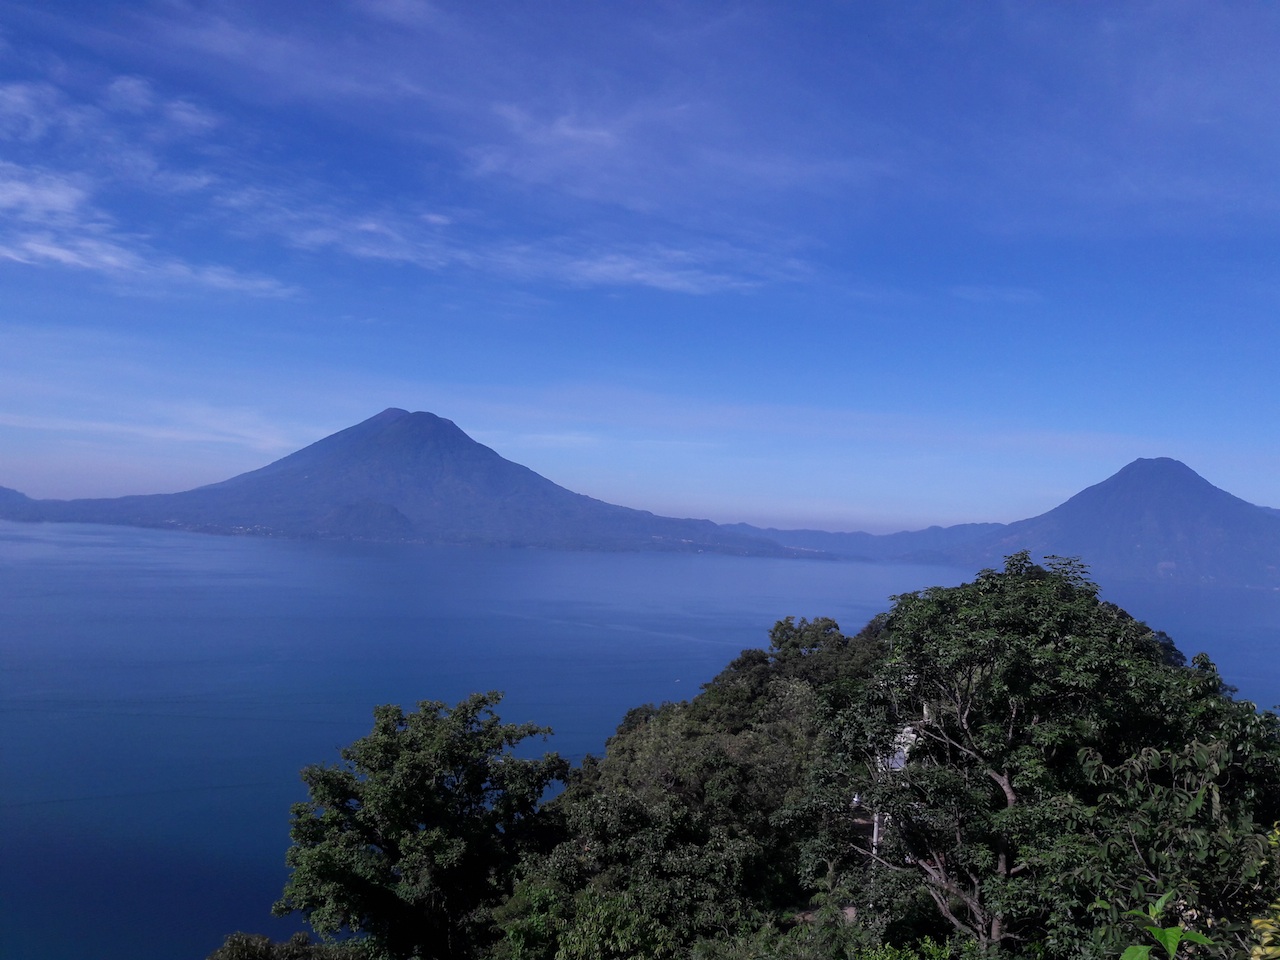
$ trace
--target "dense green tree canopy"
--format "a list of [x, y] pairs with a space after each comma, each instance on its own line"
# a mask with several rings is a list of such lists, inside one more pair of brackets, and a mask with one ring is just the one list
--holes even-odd
[[[1122, 907], [1137, 907], [1176, 886], [1183, 921], [1225, 933], [1237, 933], [1277, 879], [1266, 851], [1265, 828], [1280, 812], [1280, 747], [1275, 718], [1231, 699], [1207, 658], [1186, 669], [1154, 630], [1100, 599], [1078, 564], [1061, 560], [1042, 570], [1023, 554], [1011, 557], [1003, 571], [984, 571], [972, 584], [899, 596], [883, 627], [889, 652], [860, 696], [834, 712], [824, 727], [825, 756], [809, 798], [824, 825], [811, 842], [832, 859], [851, 866], [844, 881], [850, 898], [868, 903], [879, 884], [917, 883], [952, 927], [984, 947], [1020, 952], [1049, 942], [1058, 957], [1093, 937], [1102, 956], [1121, 934], [1113, 925]], [[1088, 911], [1100, 897], [1116, 905], [1106, 918]]]
[[550, 732], [530, 724], [505, 724], [492, 712], [501, 695], [475, 694], [448, 710], [441, 702], [425, 701], [411, 714], [395, 706], [377, 707], [373, 732], [343, 750], [341, 765], [307, 767], [302, 774], [311, 798], [293, 808], [292, 846], [286, 859], [293, 872], [276, 912], [303, 911], [315, 930], [328, 935], [344, 929], [366, 935], [385, 957], [457, 958], [473, 956], [490, 938], [490, 909], [508, 894], [511, 870], [521, 855], [538, 848], [543, 836], [537, 810], [547, 786], [564, 776], [568, 765], [554, 753], [535, 759], [515, 758], [510, 749], [530, 737]]
[[[1126, 912], [1161, 901], [1162, 921], [1213, 941], [1200, 955], [1228, 958], [1247, 951], [1248, 922], [1280, 898], [1280, 855], [1266, 833], [1280, 816], [1280, 730], [1275, 716], [1234, 700], [1205, 656], [1187, 663], [1168, 638], [1103, 600], [1078, 563], [1059, 559], [1042, 568], [1021, 553], [965, 585], [906, 594], [852, 637], [828, 619], [779, 621], [766, 649], [745, 651], [691, 700], [629, 711], [603, 754], [570, 773], [556, 755], [518, 760], [510, 750], [541, 728], [503, 723], [493, 714], [497, 694], [476, 695], [452, 708], [429, 701], [414, 713], [379, 707], [373, 732], [344, 751], [342, 765], [304, 770], [311, 798], [294, 809], [290, 880], [278, 909], [302, 911], [322, 935], [350, 931], [370, 957], [602, 960], [629, 958], [914, 960], [918, 957], [1113, 958], [1143, 935]], [[229, 956], [284, 956], [295, 947], [232, 938]], [[564, 777], [565, 792], [542, 804], [547, 786]]]
[[744, 651], [692, 701], [636, 708], [627, 714], [601, 760], [589, 759], [554, 806], [566, 825], [567, 837], [548, 859], [531, 864], [517, 899], [503, 915], [509, 955], [530, 958], [684, 956], [695, 941], [758, 927], [771, 916], [807, 908], [810, 892], [799, 868], [799, 837], [783, 813], [802, 796], [818, 737], [820, 691], [839, 681], [864, 676], [877, 653], [873, 641], [845, 637], [834, 620], [786, 620], [774, 626], [769, 649]]

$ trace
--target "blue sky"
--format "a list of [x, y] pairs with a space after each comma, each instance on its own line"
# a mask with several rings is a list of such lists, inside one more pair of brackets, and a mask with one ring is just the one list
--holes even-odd
[[439, 413], [503, 454], [578, 492], [668, 514], [873, 531], [1038, 514], [1139, 456], [1173, 456], [1252, 502], [1280, 506], [1280, 247], [1280, 5], [1257, 3], [427, 3], [420, 0], [0, 2], [0, 484], [43, 498], [180, 490], [249, 470], [391, 405]]

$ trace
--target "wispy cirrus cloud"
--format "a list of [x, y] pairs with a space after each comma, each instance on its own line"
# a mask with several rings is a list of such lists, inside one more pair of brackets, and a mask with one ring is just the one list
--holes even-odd
[[334, 251], [353, 258], [411, 264], [429, 271], [459, 269], [511, 279], [580, 287], [646, 287], [671, 292], [696, 294], [749, 289], [766, 280], [783, 280], [801, 276], [804, 266], [794, 258], [769, 255], [725, 243], [675, 244], [658, 242], [640, 243], [568, 234], [536, 237], [526, 240], [494, 239], [449, 216], [429, 211], [360, 210], [302, 196], [294, 190], [253, 188], [222, 195], [216, 202], [235, 218], [236, 231], [272, 235], [297, 248], [314, 251]]
[[[691, 8], [621, 16], [579, 11], [560, 22], [544, 10], [491, 19], [421, 0], [352, 0], [307, 18], [286, 17], [255, 4], [150, 4], [101, 31], [103, 46], [141, 45], [152, 62], [173, 64], [270, 109], [301, 104], [358, 138], [368, 136], [407, 151], [416, 143], [446, 175], [551, 198], [569, 198], [641, 215], [650, 222], [714, 228], [720, 240], [750, 246], [744, 232], [797, 233], [789, 210], [807, 198], [819, 215], [830, 197], [855, 214], [874, 202], [911, 208], [923, 199], [929, 216], [958, 216], [994, 233], [1178, 231], [1209, 221], [1268, 217], [1278, 204], [1267, 164], [1276, 147], [1275, 84], [1265, 45], [1243, 43], [1242, 25], [1268, 16], [1259, 12], [1205, 20], [1187, 9], [1128, 3], [1104, 18], [1057, 8], [996, 8], [959, 15], [944, 31], [935, 16], [907, 9], [892, 16], [882, 34], [902, 49], [870, 50], [851, 35], [839, 66], [785, 62], [760, 9], [706, 12]], [[1020, 70], [993, 70], [966, 61], [967, 47], [982, 35]], [[937, 68], [906, 84], [884, 60], [917, 55], [936, 58]], [[961, 111], [944, 107], [973, 87], [989, 94]], [[147, 96], [122, 86], [119, 103], [144, 103]], [[1014, 80], [1024, 71], [1041, 79], [1034, 92]], [[538, 212], [556, 229], [554, 202], [542, 202]]]
[[[156, 145], [201, 135], [218, 125], [213, 115], [186, 101], [160, 98], [146, 81], [127, 76], [111, 82], [103, 93], [103, 105], [73, 101], [50, 82], [0, 84], [0, 139], [11, 146], [10, 154], [39, 156], [41, 163], [0, 162], [0, 260], [25, 266], [66, 268], [87, 272], [156, 292], [203, 289], [267, 297], [291, 296], [295, 291], [287, 283], [227, 265], [195, 261], [160, 248], [134, 224], [121, 223], [124, 209], [137, 204], [139, 198], [190, 194], [207, 188], [216, 178], [196, 167], [176, 167], [164, 161]], [[127, 123], [115, 122], [120, 112], [130, 117]]]
[[743, 277], [708, 269], [707, 259], [695, 251], [655, 247], [628, 252], [615, 252], [598, 255], [582, 254], [551, 256], [535, 251], [532, 256], [524, 255], [528, 251], [502, 251], [497, 260], [511, 264], [516, 272], [543, 273], [580, 286], [645, 286], [669, 292], [696, 294], [748, 289], [758, 284]]
[[[225, 264], [203, 264], [165, 250], [175, 240], [138, 217], [137, 197], [183, 206], [181, 218], [167, 222], [220, 234], [227, 244], [246, 237], [310, 252], [410, 264], [429, 272], [460, 271], [572, 287], [640, 287], [691, 294], [750, 289], [762, 283], [797, 275], [795, 256], [725, 239], [656, 239], [651, 228], [586, 233], [549, 223], [508, 229], [492, 208], [435, 210], [426, 191], [393, 204], [363, 204], [317, 176], [288, 177], [288, 170], [265, 167], [250, 153], [228, 150], [227, 140], [241, 136], [225, 119], [187, 99], [162, 95], [152, 82], [133, 74], [110, 79], [91, 97], [75, 98], [48, 80], [0, 85], [0, 134], [12, 144], [25, 144], [42, 164], [7, 164], [0, 168], [0, 206], [17, 216], [0, 229], [0, 256], [12, 263], [84, 270], [141, 285], [196, 286], [256, 296], [281, 297], [298, 293], [297, 285]], [[624, 138], [601, 127], [580, 129], [565, 121], [548, 136], [547, 151], [556, 152], [554, 141], [575, 140], [598, 147]], [[561, 172], [574, 172], [561, 160]]]
[[[351, 3], [364, 18], [344, 24], [341, 34], [227, 5], [214, 14], [154, 7], [134, 25], [148, 37], [157, 58], [183, 57], [184, 66], [242, 90], [242, 96], [271, 108], [299, 102], [350, 128], [352, 136], [369, 136], [395, 144], [397, 150], [423, 149], [425, 161], [473, 184], [540, 192], [543, 215], [554, 209], [556, 195], [641, 214], [655, 222], [680, 225], [715, 220], [720, 239], [731, 240], [740, 220], [759, 230], [750, 211], [789, 194], [870, 188], [898, 171], [883, 130], [851, 147], [825, 147], [821, 138], [795, 144], [765, 121], [745, 124], [734, 100], [726, 102], [719, 77], [705, 90], [697, 44], [673, 53], [666, 36], [656, 36], [637, 18], [593, 55], [568, 45], [540, 22], [532, 33], [411, 0]], [[659, 57], [687, 58], [688, 80], [654, 89], [626, 82], [583, 86], [564, 77], [590, 69], [608, 73], [613, 45], [635, 45]], [[736, 42], [730, 28], [703, 35], [729, 48]]]
[[384, 4], [381, 27], [399, 33], [390, 35], [391, 45], [378, 56], [377, 45], [368, 43], [357, 31], [336, 39], [322, 31], [309, 32], [296, 20], [286, 27], [267, 25], [229, 9], [218, 13], [164, 10], [145, 13], [134, 26], [163, 47], [165, 57], [201, 56], [205, 73], [215, 73], [232, 84], [249, 86], [248, 95], [278, 102], [321, 103], [338, 113], [344, 105], [412, 101], [438, 102], [447, 99], [430, 84], [417, 81], [418, 72], [400, 68], [397, 51], [403, 49], [405, 20], [411, 19], [416, 27], [428, 21], [425, 13], [416, 17], [415, 8], [407, 4]]
[[188, 150], [221, 125], [220, 117], [185, 99], [160, 97], [149, 82], [134, 76], [116, 77], [90, 99], [74, 97], [47, 80], [0, 83], [0, 139], [9, 143], [11, 158], [36, 157], [41, 162], [92, 174], [96, 181], [112, 181], [153, 192], [183, 192], [209, 185], [216, 179], [196, 155], [166, 157], [166, 151]]
[[189, 262], [157, 251], [137, 237], [118, 230], [105, 212], [93, 205], [83, 177], [72, 178], [38, 170], [34, 171], [0, 162], [0, 260], [32, 267], [58, 267], [90, 272], [116, 281], [145, 284], [152, 292], [196, 288], [267, 297], [286, 297], [296, 293], [291, 287], [272, 278], [244, 272], [224, 266]]
[[86, 190], [69, 179], [37, 171], [27, 171], [17, 165], [0, 162], [0, 210], [7, 216], [27, 222], [46, 223], [53, 218], [72, 217], [85, 206], [88, 194]]
[[148, 440], [179, 444], [194, 443], [210, 443], [229, 444], [266, 452], [290, 453], [293, 440], [277, 427], [243, 411], [222, 411], [207, 407], [169, 411], [167, 424], [143, 420], [133, 421], [113, 419], [82, 418], [13, 414], [0, 412], [0, 426], [46, 432], [133, 437]]
[[356, 12], [402, 27], [422, 29], [457, 31], [457, 22], [437, 4], [422, 0], [352, 0], [351, 5]]
[[722, 107], [688, 89], [661, 96], [649, 95], [587, 107], [559, 102], [495, 103], [489, 108], [499, 124], [484, 131], [466, 153], [475, 176], [505, 179], [628, 210], [673, 223], [714, 223], [718, 230], [758, 229], [760, 210], [784, 197], [803, 202], [837, 193], [848, 199], [873, 192], [899, 178], [901, 168], [887, 137], [865, 143], [856, 151], [815, 148], [790, 150], [770, 132], [754, 131], [726, 121]]
[[[856, 263], [824, 254], [874, 206], [961, 220], [996, 234], [1175, 230], [1253, 216], [1280, 203], [1255, 174], [1223, 176], [1203, 131], [1270, 128], [1266, 111], [1237, 98], [1247, 70], [1234, 64], [1220, 78], [1205, 77], [1204, 59], [1191, 58], [1188, 69], [1206, 83], [1194, 89], [1147, 56], [1117, 64], [1106, 55], [1111, 38], [1061, 14], [1029, 13], [1007, 16], [1010, 55], [1026, 56], [1047, 29], [1062, 31], [1062, 50], [1081, 54], [1083, 90], [1117, 89], [1122, 95], [1080, 107], [1073, 94], [1051, 88], [1035, 124], [1024, 123], [1022, 93], [994, 82], [995, 100], [956, 127], [950, 115], [927, 106], [912, 125], [884, 112], [871, 85], [849, 86], [844, 101], [785, 76], [750, 26], [755, 15], [687, 17], [686, 29], [652, 29], [644, 16], [613, 18], [614, 33], [594, 44], [569, 44], [565, 62], [545, 55], [554, 30], [531, 32], [420, 0], [349, 0], [339, 31], [332, 10], [304, 22], [233, 1], [213, 8], [146, 4], [127, 22], [148, 50], [131, 71], [75, 98], [50, 78], [0, 89], [0, 127], [14, 144], [59, 143], [60, 165], [40, 167], [84, 193], [79, 210], [95, 209], [100, 236], [41, 233], [1, 238], [10, 261], [124, 271], [154, 260], [151, 279], [273, 296], [306, 284], [302, 272], [277, 284], [233, 264], [199, 268], [150, 222], [127, 211], [124, 197], [107, 198], [103, 185], [189, 200], [173, 222], [212, 232], [231, 249], [248, 236], [274, 261], [282, 249], [314, 255], [304, 267], [347, 260], [403, 263], [430, 274], [485, 276], [575, 288], [640, 287], [693, 295], [750, 290], [827, 270], [860, 285]], [[270, 120], [300, 105], [364, 150], [396, 156], [395, 171], [291, 166], [291, 157], [268, 149]], [[259, 111], [213, 110], [144, 76], [147, 57], [219, 85]], [[781, 84], [756, 109], [751, 81], [707, 66], [730, 54], [753, 58]], [[1032, 302], [1030, 287], [934, 284], [971, 304]], [[608, 59], [629, 43], [664, 62], [661, 84], [650, 84], [644, 68], [613, 75]], [[941, 55], [952, 54], [953, 37], [930, 35], [906, 15], [896, 28]], [[1108, 23], [1115, 34], [1170, 29], [1130, 12]], [[802, 105], [812, 123], [796, 123], [787, 112]], [[849, 56], [855, 72], [868, 54], [855, 46]], [[106, 46], [125, 44], [121, 22]], [[1101, 134], [1081, 136], [1081, 117]], [[602, 69], [610, 83], [583, 83]]]
[[1028, 287], [992, 284], [981, 284], [977, 285], [959, 285], [949, 288], [947, 292], [950, 296], [962, 300], [980, 304], [1006, 304], [1010, 305], [1039, 303], [1045, 298], [1037, 291]]

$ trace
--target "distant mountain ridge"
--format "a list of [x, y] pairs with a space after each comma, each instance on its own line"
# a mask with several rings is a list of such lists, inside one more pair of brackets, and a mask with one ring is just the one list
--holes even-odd
[[450, 421], [428, 413], [391, 408], [257, 470], [183, 493], [72, 500], [35, 500], [0, 486], [0, 520], [86, 522], [267, 536], [546, 547], [565, 549], [703, 551], [748, 555], [850, 558], [872, 561], [991, 566], [1015, 551], [1082, 557], [1099, 576], [1280, 588], [1280, 511], [1250, 504], [1210, 484], [1182, 463], [1168, 458], [1140, 459], [1042, 515], [1007, 524], [975, 523], [882, 535], [760, 528], [745, 524], [718, 525], [707, 520], [669, 518], [600, 501], [566, 489], [476, 442]]
[[180, 493], [98, 499], [36, 501], [0, 487], [0, 516], [7, 519], [102, 523], [252, 535], [594, 549], [645, 549], [717, 552], [782, 556], [797, 553], [770, 540], [723, 529], [710, 521], [668, 518], [603, 502], [565, 489], [473, 440], [450, 421], [428, 413], [391, 408], [261, 468], [227, 480]]
[[1252, 586], [1280, 586], [1280, 511], [1253, 505], [1212, 485], [1181, 462], [1169, 458], [1137, 459], [1108, 479], [1087, 488], [1045, 514], [1007, 524], [968, 524], [884, 535], [762, 529], [743, 524], [731, 525], [731, 529], [845, 557], [898, 562], [932, 562], [970, 566], [991, 565], [1022, 549], [1037, 556], [1056, 555], [1083, 558], [1096, 574], [1135, 580], [1173, 580]]

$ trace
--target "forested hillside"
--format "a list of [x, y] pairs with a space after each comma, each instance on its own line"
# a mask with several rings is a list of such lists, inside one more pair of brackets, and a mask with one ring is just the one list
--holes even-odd
[[[773, 628], [769, 649], [745, 651], [691, 701], [633, 708], [599, 757], [574, 770], [553, 753], [536, 758], [519, 744], [545, 731], [497, 718], [498, 694], [476, 695], [453, 707], [425, 701], [415, 713], [380, 707], [372, 734], [343, 751], [341, 764], [304, 770], [311, 800], [294, 808], [290, 880], [276, 911], [301, 911], [321, 935], [355, 936], [335, 944], [275, 943], [238, 933], [210, 958], [491, 958], [495, 960], [826, 958], [1104, 958], [1153, 940], [1149, 928], [1186, 938], [1178, 956], [1242, 957], [1256, 940], [1249, 921], [1275, 912], [1280, 895], [1280, 859], [1272, 826], [1280, 819], [1280, 722], [1233, 698], [1207, 657], [1187, 661], [1168, 638], [1105, 601], [1074, 561], [1041, 568], [1021, 553], [967, 585], [909, 593], [852, 637], [831, 620], [783, 620]], [[559, 780], [563, 791], [544, 803], [545, 788]]]

